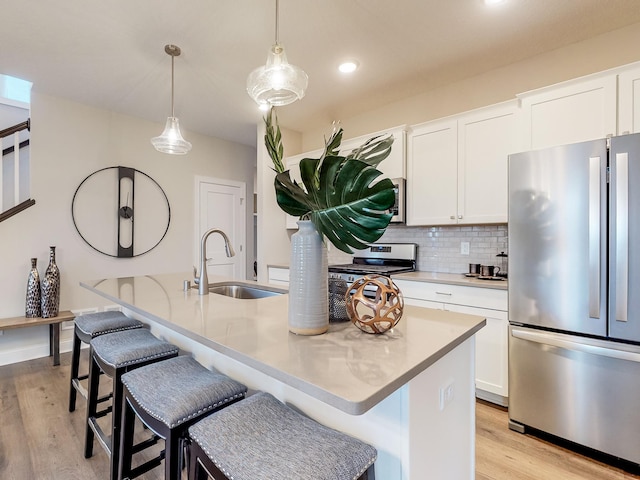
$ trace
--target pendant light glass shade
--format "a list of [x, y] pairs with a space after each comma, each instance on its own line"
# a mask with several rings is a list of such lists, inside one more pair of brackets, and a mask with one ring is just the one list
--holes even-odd
[[171, 115], [167, 119], [165, 127], [161, 135], [157, 137], [152, 138], [151, 142], [155, 149], [163, 153], [178, 155], [183, 155], [189, 152], [192, 148], [192, 144], [183, 138], [180, 130], [178, 118], [174, 114], [174, 57], [179, 56], [181, 52], [180, 48], [174, 45], [165, 45], [165, 52], [171, 56], [172, 63], [171, 76]]
[[160, 136], [152, 138], [151, 141], [156, 150], [163, 153], [181, 155], [188, 153], [192, 149], [192, 144], [183, 138], [180, 131], [178, 118], [172, 116], [167, 118], [167, 121], [164, 130]]
[[247, 79], [247, 92], [261, 108], [267, 108], [273, 106], [281, 106], [289, 104], [304, 97], [308, 82], [308, 76], [302, 69], [288, 63], [284, 48], [279, 42], [279, 29], [278, 24], [279, 4], [276, 0], [276, 41], [268, 53], [266, 65], [257, 68], [250, 73]]
[[260, 105], [281, 106], [289, 104], [304, 97], [308, 82], [308, 76], [302, 69], [288, 63], [283, 45], [275, 44], [271, 48], [268, 55], [266, 65], [259, 67], [250, 73], [247, 80], [247, 93]]

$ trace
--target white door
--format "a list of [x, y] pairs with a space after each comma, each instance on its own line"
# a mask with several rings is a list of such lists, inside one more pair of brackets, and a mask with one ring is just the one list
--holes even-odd
[[195, 263], [199, 269], [200, 253], [200, 241], [204, 233], [211, 228], [221, 229], [229, 238], [232, 246], [235, 251], [235, 256], [230, 258], [226, 256], [224, 241], [221, 235], [214, 233], [208, 237], [206, 248], [207, 258], [207, 271], [209, 276], [220, 275], [242, 280], [246, 279], [246, 255], [245, 251], [246, 237], [246, 186], [244, 182], [202, 177], [196, 177], [196, 234]]

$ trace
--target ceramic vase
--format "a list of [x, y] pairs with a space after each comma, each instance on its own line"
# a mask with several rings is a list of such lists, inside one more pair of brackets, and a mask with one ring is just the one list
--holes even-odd
[[41, 282], [41, 313], [43, 318], [48, 318], [57, 316], [59, 310], [60, 290], [60, 273], [55, 260], [55, 246], [50, 246], [50, 253], [49, 262], [43, 278]]
[[25, 317], [29, 318], [40, 317], [41, 315], [41, 290], [40, 277], [37, 268], [37, 258], [31, 258], [31, 269], [28, 276], [25, 307]]
[[298, 221], [299, 230], [291, 238], [291, 249], [288, 318], [289, 331], [299, 335], [317, 335], [327, 332], [329, 325], [328, 298], [328, 267], [327, 250], [322, 238], [311, 221]]

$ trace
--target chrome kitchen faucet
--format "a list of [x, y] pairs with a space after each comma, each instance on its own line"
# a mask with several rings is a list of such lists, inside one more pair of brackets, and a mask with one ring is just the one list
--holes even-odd
[[198, 276], [194, 266], [194, 281], [198, 286], [198, 291], [200, 295], [210, 294], [208, 285], [209, 284], [206, 264], [207, 259], [206, 250], [206, 242], [209, 236], [213, 233], [218, 233], [224, 238], [225, 246], [226, 256], [231, 257], [235, 256], [235, 252], [230, 243], [228, 236], [220, 229], [212, 228], [204, 233], [201, 240], [200, 253], [200, 271]]

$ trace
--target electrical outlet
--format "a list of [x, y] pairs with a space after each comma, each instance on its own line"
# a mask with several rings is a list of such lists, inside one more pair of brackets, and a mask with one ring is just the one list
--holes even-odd
[[469, 255], [470, 251], [470, 243], [468, 242], [461, 242], [460, 247], [460, 251], [461, 255]]
[[445, 385], [440, 387], [439, 392], [439, 407], [442, 412], [448, 404], [453, 400], [454, 396], [454, 381], [452, 381]]

